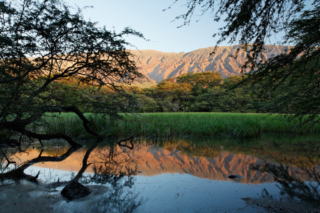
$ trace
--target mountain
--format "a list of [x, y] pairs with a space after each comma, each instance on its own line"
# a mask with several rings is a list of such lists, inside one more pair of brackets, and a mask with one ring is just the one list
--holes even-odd
[[[274, 182], [273, 175], [249, 169], [251, 164], [263, 164], [264, 162], [261, 158], [256, 156], [243, 154], [235, 154], [229, 151], [217, 150], [211, 150], [215, 154], [210, 157], [188, 155], [183, 152], [173, 152], [170, 147], [162, 149], [156, 146], [137, 144], [134, 150], [130, 151], [123, 147], [116, 146], [114, 150], [115, 157], [113, 159], [112, 163], [104, 164], [101, 166], [113, 165], [120, 170], [128, 166], [134, 170], [137, 165], [138, 175], [149, 176], [154, 176], [167, 173], [172, 173], [189, 174], [200, 178], [204, 178], [214, 180], [233, 181], [226, 177], [231, 174], [240, 175], [244, 177], [236, 180], [237, 182], [254, 184]], [[49, 162], [39, 163], [34, 166], [69, 171], [79, 171], [82, 165], [83, 158], [87, 150], [83, 149], [74, 153], [62, 162]], [[105, 147], [101, 149], [96, 149], [90, 154], [89, 162], [105, 162], [109, 160], [109, 148]], [[11, 159], [20, 164], [25, 161], [30, 160], [39, 156], [39, 149], [29, 149], [22, 153], [18, 153]], [[47, 150], [43, 152], [43, 156], [60, 156], [68, 151], [67, 147], [64, 149], [58, 150]], [[302, 180], [308, 180], [308, 176], [304, 172], [300, 172], [295, 175]], [[93, 165], [86, 170], [86, 172], [93, 172]], [[298, 171], [297, 167], [293, 166], [293, 171]], [[319, 166], [317, 166], [315, 171], [319, 172]], [[271, 157], [270, 152], [267, 156]]]
[[[138, 60], [137, 66], [138, 66], [140, 72], [149, 78], [151, 82], [158, 83], [163, 80], [172, 77], [176, 77], [188, 72], [192, 72], [196, 73], [201, 72], [212, 71], [219, 72], [223, 78], [235, 75], [240, 75], [241, 65], [246, 61], [246, 53], [242, 49], [239, 53], [236, 59], [228, 56], [235, 54], [236, 49], [240, 46], [236, 45], [237, 46], [222, 46], [217, 48], [215, 54], [209, 55], [214, 51], [214, 47], [203, 48], [187, 53], [182, 52], [180, 53], [169, 53], [152, 50], [131, 50], [131, 53], [136, 56], [134, 60]], [[267, 59], [281, 53], [284, 53], [292, 48], [287, 46], [266, 45], [265, 50], [262, 54]]]
[[[274, 182], [272, 175], [255, 171], [251, 171], [249, 168], [250, 164], [259, 163], [263, 163], [263, 161], [257, 157], [249, 156], [242, 154], [234, 154], [227, 152], [221, 152], [217, 157], [209, 158], [198, 156], [188, 156], [182, 153], [176, 153], [172, 154], [169, 150], [161, 149], [151, 146], [137, 145], [135, 148], [134, 152], [130, 152], [117, 146], [115, 151], [118, 155], [114, 159], [118, 164], [119, 169], [123, 168], [123, 164], [133, 169], [134, 169], [137, 164], [137, 169], [141, 172], [137, 175], [150, 176], [154, 176], [162, 174], [171, 173], [189, 174], [197, 177], [215, 180], [233, 181], [227, 178], [228, 175], [235, 174], [243, 176], [243, 178], [237, 180], [237, 182], [258, 184], [259, 183]], [[76, 172], [80, 170], [82, 165], [82, 161], [85, 154], [85, 149], [74, 153], [62, 162], [46, 162], [37, 164], [34, 166]], [[35, 149], [30, 149], [25, 153], [20, 153], [12, 158], [17, 161], [15, 162], [21, 163], [39, 156], [39, 151]], [[91, 153], [89, 161], [92, 162], [104, 162], [109, 153], [109, 149], [96, 150]], [[93, 165], [86, 170], [86, 172], [93, 172]], [[50, 154], [44, 152], [43, 157]], [[61, 156], [60, 152], [57, 156]]]

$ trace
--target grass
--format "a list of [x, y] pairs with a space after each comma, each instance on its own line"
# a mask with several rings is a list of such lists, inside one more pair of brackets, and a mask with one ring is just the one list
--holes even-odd
[[[95, 131], [106, 136], [119, 136], [123, 137], [131, 135], [157, 138], [192, 135], [193, 136], [217, 136], [242, 137], [251, 137], [258, 136], [262, 133], [320, 133], [320, 125], [316, 125], [309, 129], [297, 129], [298, 121], [294, 120], [290, 122], [276, 115], [259, 114], [227, 113], [146, 113], [134, 115], [124, 115], [124, 119], [116, 122], [112, 126], [108, 118], [104, 118], [100, 115], [86, 114], [88, 118], [94, 124], [90, 127]], [[52, 113], [53, 114], [47, 114], [45, 118], [47, 122], [45, 129], [45, 133], [65, 133], [73, 137], [84, 139], [90, 138], [90, 136], [83, 128], [81, 120], [71, 113], [62, 113], [61, 115]]]

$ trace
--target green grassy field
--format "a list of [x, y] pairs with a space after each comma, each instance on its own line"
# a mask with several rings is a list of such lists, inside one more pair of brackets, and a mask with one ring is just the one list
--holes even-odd
[[[133, 114], [123, 115], [123, 119], [115, 122], [112, 126], [109, 120], [98, 115], [86, 114], [93, 124], [92, 128], [101, 134], [107, 136], [119, 136], [123, 137], [131, 135], [158, 138], [177, 136], [185, 136], [189, 135], [198, 136], [219, 136], [242, 137], [252, 137], [257, 136], [263, 133], [320, 133], [320, 125], [316, 125], [308, 130], [297, 128], [298, 121], [293, 121], [289, 122], [276, 115], [261, 114], [225, 113], [145, 113], [141, 114]], [[47, 114], [45, 117], [47, 124], [44, 131], [47, 133], [65, 133], [71, 136], [85, 139], [90, 137], [83, 128], [81, 120], [77, 118], [74, 114], [68, 113], [62, 113], [61, 115], [57, 114]]]

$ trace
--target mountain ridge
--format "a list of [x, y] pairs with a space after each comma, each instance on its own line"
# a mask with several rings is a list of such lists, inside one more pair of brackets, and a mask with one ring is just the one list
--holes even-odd
[[[178, 53], [172, 52], [165, 52], [154, 50], [128, 50], [135, 56], [133, 60], [137, 60], [137, 66], [140, 72], [150, 79], [151, 82], [158, 83], [163, 80], [173, 77], [177, 77], [188, 72], [193, 72], [195, 73], [211, 71], [219, 72], [222, 76], [224, 78], [235, 75], [241, 75], [241, 65], [243, 65], [246, 60], [246, 52], [242, 50], [239, 51], [237, 58], [229, 57], [229, 56], [234, 54], [239, 45], [233, 46], [225, 46], [217, 47], [215, 54], [209, 54], [214, 51], [215, 47], [202, 48], [189, 52], [182, 52]], [[269, 59], [274, 56], [289, 51], [293, 48], [291, 46], [265, 45], [265, 49], [262, 53], [265, 59]]]

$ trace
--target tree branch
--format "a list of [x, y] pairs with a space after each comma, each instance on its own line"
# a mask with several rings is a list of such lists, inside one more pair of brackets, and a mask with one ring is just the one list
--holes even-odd
[[[134, 147], [133, 140], [133, 136], [129, 137], [128, 139], [120, 140], [117, 144], [120, 146], [126, 147], [132, 150]], [[122, 142], [126, 142], [129, 141], [131, 145], [132, 146], [125, 145], [127, 144], [122, 144]]]

